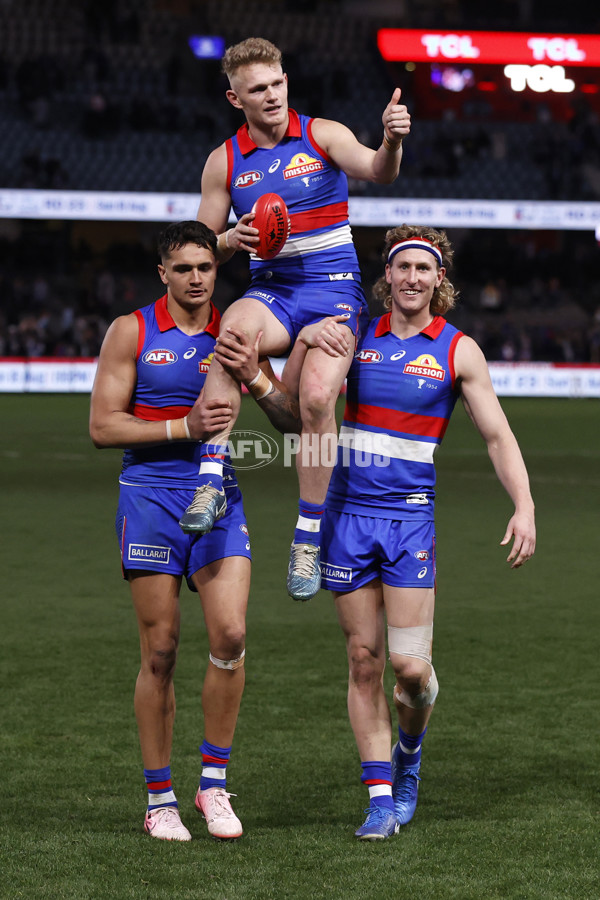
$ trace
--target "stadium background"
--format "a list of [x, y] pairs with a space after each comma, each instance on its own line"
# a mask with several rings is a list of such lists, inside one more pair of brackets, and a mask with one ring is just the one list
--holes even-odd
[[[194, 2], [48, 0], [31, 5], [6, 0], [0, 7], [0, 114], [3, 132], [0, 156], [0, 188], [199, 194], [201, 171], [208, 152], [240, 125], [239, 113], [223, 99], [225, 83], [217, 60], [196, 58], [189, 43], [192, 36], [213, 35], [229, 44], [253, 33], [266, 36], [281, 45], [290, 82], [290, 102], [301, 111], [342, 120], [372, 147], [380, 142], [382, 109], [398, 83], [414, 118], [399, 179], [390, 187], [351, 183], [351, 197], [591, 202], [600, 201], [600, 95], [597, 91], [597, 68], [577, 72], [577, 89], [573, 94], [511, 92], [501, 67], [471, 67], [473, 84], [463, 77], [467, 66], [385, 64], [377, 50], [376, 33], [382, 27], [593, 33], [596, 22], [575, 3], [568, 7], [526, 0], [502, 0], [487, 11], [463, 2], [399, 2], [211, 0]], [[108, 322], [154, 297], [157, 287], [153, 273], [157, 222], [103, 222], [0, 218], [0, 356], [95, 356]], [[595, 276], [600, 255], [594, 231], [448, 228], [457, 250], [456, 273], [463, 299], [452, 320], [479, 340], [490, 360], [540, 360], [575, 363], [600, 361], [600, 284]], [[367, 292], [379, 271], [383, 228], [354, 228]], [[222, 270], [217, 298], [221, 309], [239, 294], [247, 278], [247, 263], [240, 254]], [[462, 77], [464, 90], [444, 89], [442, 83], [455, 88]]]
[[[0, 459], [3, 598], [0, 661], [3, 708], [0, 735], [4, 792], [0, 825], [0, 898], [204, 898], [214, 900], [394, 899], [405, 895], [430, 900], [595, 900], [600, 894], [597, 863], [598, 707], [593, 701], [598, 627], [596, 534], [598, 502], [597, 400], [503, 400], [530, 469], [539, 525], [539, 552], [522, 572], [508, 572], [499, 543], [511, 507], [495, 478], [479, 437], [459, 408], [439, 456], [439, 605], [436, 620], [436, 663], [442, 691], [427, 741], [420, 803], [415, 821], [392, 843], [362, 848], [352, 838], [365, 798], [345, 705], [346, 666], [343, 642], [326, 593], [307, 604], [292, 604], [282, 588], [296, 497], [295, 475], [279, 463], [241, 474], [255, 559], [248, 625], [248, 678], [232, 764], [231, 788], [246, 829], [245, 839], [229, 847], [211, 842], [192, 808], [201, 727], [198, 688], [206, 662], [206, 636], [195, 598], [185, 591], [173, 769], [184, 820], [195, 836], [192, 845], [171, 846], [145, 839], [140, 829], [145, 797], [131, 701], [138, 657], [135, 621], [120, 574], [113, 523], [120, 452], [94, 450], [87, 435], [88, 397], [81, 395], [4, 394]], [[295, 108], [340, 119], [378, 143], [381, 113], [396, 79], [375, 51], [377, 27], [529, 30], [587, 33], [598, 27], [587, 8], [535, 0], [501, 0], [490, 7], [474, 2], [267, 2], [90, 2], [4, 2], [0, 6], [0, 189], [197, 192], [205, 153], [235, 128], [215, 63], [196, 60], [186, 42], [190, 34], [223, 35], [227, 44], [256, 33], [275, 40], [284, 49]], [[434, 94], [452, 112], [429, 112], [410, 72], [399, 73], [414, 118], [402, 175], [387, 195], [422, 198], [596, 202], [599, 137], [594, 94], [558, 113], [542, 98], [525, 95], [500, 116], [473, 92]], [[94, 356], [110, 319], [158, 296], [154, 244], [161, 222], [62, 221], [0, 218], [0, 354]], [[597, 362], [598, 248], [594, 231], [447, 229], [458, 248], [455, 279], [463, 293], [457, 321], [482, 341], [490, 357]], [[378, 272], [382, 229], [357, 228], [356, 235], [367, 282]], [[218, 303], [224, 307], [246, 282], [241, 257], [222, 269]], [[250, 400], [244, 403], [240, 426], [273, 433]]]

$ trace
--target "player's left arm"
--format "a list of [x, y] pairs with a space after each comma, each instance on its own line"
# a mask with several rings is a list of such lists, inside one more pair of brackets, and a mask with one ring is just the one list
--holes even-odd
[[514, 503], [515, 511], [509, 522], [501, 544], [506, 546], [513, 538], [513, 544], [507, 559], [513, 569], [519, 567], [531, 557], [535, 551], [536, 537], [534, 503], [531, 494], [527, 470], [518, 444], [494, 390], [485, 358], [479, 346], [470, 337], [462, 336], [456, 346], [455, 367], [465, 409], [486, 443], [488, 451], [498, 478]]
[[331, 120], [315, 119], [313, 123], [313, 134], [318, 144], [347, 175], [353, 178], [384, 184], [390, 184], [395, 180], [398, 174], [402, 157], [402, 140], [410, 131], [411, 118], [406, 106], [401, 103], [401, 89], [396, 88], [382, 116], [383, 132], [383, 141], [376, 151], [359, 142], [352, 131], [341, 123]]
[[139, 330], [137, 317], [132, 313], [117, 318], [108, 329], [100, 351], [96, 375], [91, 396], [89, 429], [92, 440], [97, 448], [133, 448], [156, 445], [172, 440], [187, 440], [187, 434], [184, 422], [194, 413], [194, 424], [189, 426], [193, 438], [198, 440], [221, 431], [230, 423], [232, 412], [229, 405], [217, 400], [205, 402], [202, 393], [187, 417], [170, 420], [170, 430], [166, 420], [146, 420], [135, 416], [131, 410], [131, 402], [137, 379], [136, 354]]

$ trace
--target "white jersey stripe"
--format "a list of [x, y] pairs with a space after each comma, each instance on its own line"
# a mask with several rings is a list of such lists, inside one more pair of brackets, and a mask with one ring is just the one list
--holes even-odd
[[438, 444], [414, 439], [399, 438], [386, 433], [367, 431], [343, 425], [340, 430], [339, 444], [343, 448], [347, 448], [356, 452], [372, 454], [378, 456], [433, 464], [433, 457]]
[[[352, 236], [350, 226], [345, 225], [339, 228], [305, 237], [289, 238], [282, 249], [277, 255], [277, 259], [309, 254], [327, 250], [347, 244], [352, 244]], [[251, 260], [259, 260], [255, 254], [250, 254]]]

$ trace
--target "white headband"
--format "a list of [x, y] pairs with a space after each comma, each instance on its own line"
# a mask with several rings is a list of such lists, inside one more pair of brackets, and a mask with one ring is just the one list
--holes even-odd
[[439, 265], [443, 266], [442, 254], [439, 248], [429, 241], [423, 238], [416, 237], [401, 241], [393, 245], [389, 251], [387, 263], [390, 263], [392, 259], [399, 251], [409, 249], [417, 249], [424, 250], [431, 253], [436, 259]]

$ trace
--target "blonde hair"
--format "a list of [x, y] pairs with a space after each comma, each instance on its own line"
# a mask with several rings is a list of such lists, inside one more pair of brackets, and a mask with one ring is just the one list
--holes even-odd
[[263, 63], [269, 65], [282, 65], [282, 52], [271, 42], [262, 38], [249, 38], [228, 48], [222, 59], [222, 70], [231, 82], [232, 77], [240, 67], [256, 63]]
[[[452, 267], [454, 252], [446, 233], [427, 226], [417, 226], [404, 224], [386, 232], [382, 254], [382, 261], [387, 265], [389, 252], [394, 244], [406, 240], [417, 237], [425, 239], [438, 247], [442, 255], [443, 266], [447, 272]], [[448, 278], [446, 273], [440, 286], [435, 288], [430, 305], [430, 312], [435, 315], [444, 315], [454, 307], [458, 296], [458, 292]], [[373, 297], [381, 303], [387, 310], [391, 309], [391, 286], [386, 280], [385, 276], [381, 276], [373, 287]]]

